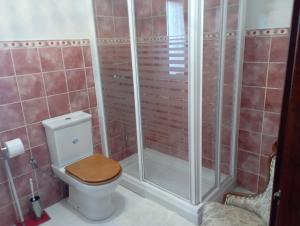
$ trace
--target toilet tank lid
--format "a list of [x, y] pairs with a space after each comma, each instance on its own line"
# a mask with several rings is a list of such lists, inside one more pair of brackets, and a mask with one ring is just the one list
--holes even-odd
[[56, 130], [72, 126], [80, 123], [83, 122], [91, 120], [91, 115], [87, 113], [82, 111], [77, 111], [79, 112], [75, 112], [63, 115], [45, 120], [42, 121], [43, 126], [50, 129], [55, 130]]

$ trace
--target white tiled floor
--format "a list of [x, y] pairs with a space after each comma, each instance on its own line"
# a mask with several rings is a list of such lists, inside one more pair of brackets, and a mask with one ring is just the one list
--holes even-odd
[[177, 214], [150, 200], [142, 197], [128, 190], [121, 186], [119, 186], [114, 196], [114, 201], [117, 207], [115, 214], [107, 220], [100, 222], [94, 222], [86, 219], [70, 207], [64, 200], [46, 209], [51, 218], [51, 220], [42, 225], [45, 226], [87, 226], [91, 225], [110, 226], [196, 226]]

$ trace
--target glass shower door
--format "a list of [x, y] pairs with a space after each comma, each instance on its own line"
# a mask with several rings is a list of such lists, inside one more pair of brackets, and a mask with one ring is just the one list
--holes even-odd
[[135, 13], [137, 48], [140, 88], [141, 110], [141, 116], [143, 135], [143, 147], [144, 179], [148, 182], [167, 190], [179, 196], [189, 200], [190, 198], [190, 169], [188, 156], [188, 59], [187, 20], [188, 0], [135, 0]]
[[139, 174], [137, 150], [135, 111], [132, 72], [132, 62], [130, 49], [129, 26], [127, 4], [127, 0], [94, 0], [94, 11], [97, 35], [97, 41], [99, 56], [99, 61], [101, 72], [101, 78], [103, 91], [103, 97], [105, 113], [107, 137], [109, 153], [110, 157], [121, 162], [124, 172], [139, 179]]

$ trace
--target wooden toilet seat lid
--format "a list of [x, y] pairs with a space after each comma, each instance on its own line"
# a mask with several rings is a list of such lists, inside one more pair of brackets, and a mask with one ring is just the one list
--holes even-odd
[[95, 154], [86, 158], [85, 158], [65, 167], [66, 172], [77, 179], [85, 183], [95, 185], [104, 184], [114, 180], [118, 178], [121, 174], [122, 169], [120, 165], [117, 161], [107, 158], [100, 154]]

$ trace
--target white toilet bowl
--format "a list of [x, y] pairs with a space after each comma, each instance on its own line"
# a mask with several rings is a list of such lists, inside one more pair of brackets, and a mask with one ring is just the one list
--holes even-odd
[[80, 111], [45, 120], [42, 123], [46, 131], [47, 141], [50, 153], [53, 171], [56, 176], [69, 185], [69, 194], [68, 203], [90, 220], [102, 220], [112, 215], [115, 209], [112, 203], [112, 195], [120, 181], [122, 170], [119, 163], [111, 159], [105, 157], [99, 154], [93, 154], [92, 126], [91, 115]]
[[87, 218], [91, 220], [103, 220], [111, 216], [114, 212], [115, 208], [111, 200], [113, 191], [114, 193], [117, 186], [120, 182], [120, 175], [116, 178], [105, 184], [97, 185], [89, 185], [81, 182], [77, 179], [67, 174], [65, 168], [58, 168], [52, 165], [52, 168], [56, 176], [69, 185], [69, 192], [68, 203], [74, 208]]

